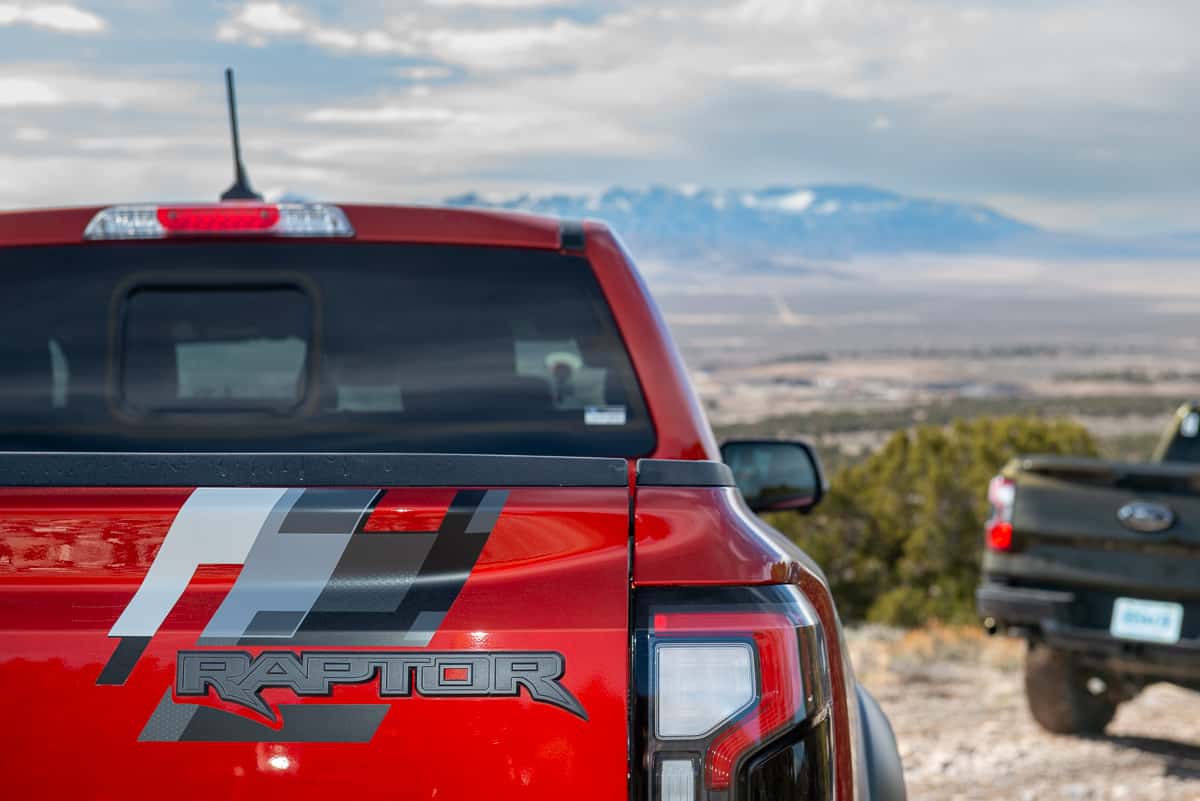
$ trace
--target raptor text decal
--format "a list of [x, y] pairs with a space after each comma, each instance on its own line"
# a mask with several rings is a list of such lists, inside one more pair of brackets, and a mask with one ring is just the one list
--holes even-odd
[[205, 696], [211, 687], [221, 699], [244, 706], [275, 721], [276, 715], [258, 693], [269, 687], [284, 687], [299, 696], [329, 696], [334, 685], [377, 681], [381, 697], [407, 697], [415, 692], [422, 696], [516, 696], [522, 686], [534, 700], [563, 708], [586, 720], [586, 714], [575, 698], [558, 681], [564, 672], [563, 656], [554, 652], [307, 652], [298, 654], [270, 651], [254, 656], [244, 651], [204, 651], [179, 653], [176, 692], [180, 696]]

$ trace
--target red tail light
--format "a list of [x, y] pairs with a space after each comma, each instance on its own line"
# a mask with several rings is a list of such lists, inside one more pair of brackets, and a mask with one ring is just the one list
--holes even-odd
[[804, 718], [805, 702], [801, 678], [801, 667], [793, 629], [781, 627], [778, 619], [774, 621], [762, 621], [754, 635], [758, 649], [760, 673], [762, 687], [757, 705], [750, 714], [715, 739], [709, 748], [705, 764], [707, 786], [713, 789], [727, 789], [732, 781], [734, 768], [738, 760], [778, 731]]
[[[643, 591], [639, 607], [648, 614], [638, 631], [639, 715], [645, 723], [639, 734], [645, 762], [645, 781], [636, 797], [650, 801], [690, 801], [727, 798], [750, 759], [784, 739], [815, 731], [828, 716], [828, 673], [821, 629], [807, 600], [793, 587], [715, 589], [700, 591]], [[673, 656], [689, 649], [702, 656], [684, 660]]]
[[707, 786], [715, 790], [728, 789], [737, 760], [779, 730], [804, 718], [805, 701], [800, 654], [794, 623], [786, 615], [764, 612], [728, 613], [703, 613], [659, 614], [653, 619], [657, 643], [705, 641], [726, 642], [738, 636], [752, 638], [758, 658], [757, 700], [747, 713], [712, 739], [704, 761]]
[[279, 208], [271, 205], [240, 204], [226, 206], [170, 207], [157, 209], [156, 218], [168, 233], [228, 233], [262, 231], [269, 230], [278, 223], [280, 216]]
[[987, 532], [987, 546], [994, 550], [1005, 551], [1011, 550], [1013, 542], [1013, 527], [1011, 522], [1005, 521], [993, 521], [989, 526]]
[[987, 548], [998, 551], [1011, 551], [1014, 545], [1014, 530], [1012, 522], [1015, 497], [1015, 483], [1004, 476], [997, 476], [989, 483], [988, 500], [992, 507], [992, 515], [987, 524], [986, 535]]

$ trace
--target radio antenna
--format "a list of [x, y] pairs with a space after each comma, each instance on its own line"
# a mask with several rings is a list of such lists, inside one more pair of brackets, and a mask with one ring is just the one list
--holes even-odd
[[254, 191], [250, 185], [241, 156], [241, 152], [233, 71], [230, 67], [225, 69], [225, 75], [228, 107], [232, 140], [232, 147], [235, 173], [234, 182], [220, 197], [221, 201], [236, 200], [263, 200], [262, 196]]

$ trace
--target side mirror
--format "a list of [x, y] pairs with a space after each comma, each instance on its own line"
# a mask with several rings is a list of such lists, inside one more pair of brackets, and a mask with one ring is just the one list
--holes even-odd
[[776, 440], [730, 440], [721, 446], [722, 459], [730, 467], [737, 485], [749, 507], [756, 512], [790, 510], [808, 512], [819, 503], [824, 493], [824, 482], [818, 458], [812, 448], [804, 442]]

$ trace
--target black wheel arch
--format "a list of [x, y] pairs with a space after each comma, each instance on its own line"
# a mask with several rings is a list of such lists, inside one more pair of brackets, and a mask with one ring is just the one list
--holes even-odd
[[888, 719], [874, 697], [860, 684], [856, 688], [862, 733], [863, 759], [867, 776], [867, 789], [870, 801], [906, 801], [907, 797], [902, 765], [894, 732]]

